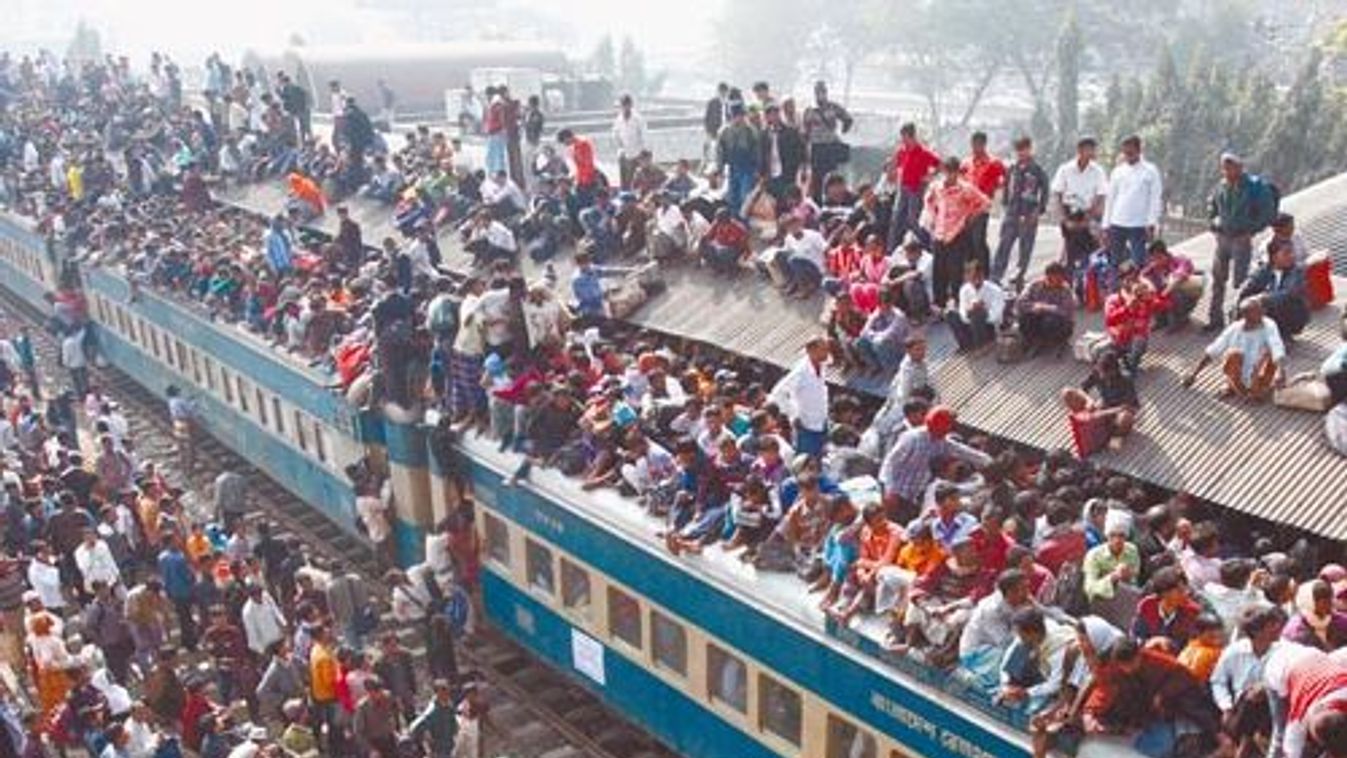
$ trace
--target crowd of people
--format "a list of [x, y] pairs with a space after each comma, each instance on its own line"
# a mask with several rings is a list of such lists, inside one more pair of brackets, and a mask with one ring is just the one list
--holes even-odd
[[[139, 285], [177, 293], [339, 372], [341, 383], [412, 408], [426, 395], [455, 434], [477, 428], [520, 456], [514, 485], [540, 465], [628, 493], [663, 524], [659, 537], [675, 555], [730, 550], [760, 571], [797, 573], [836, 625], [882, 619], [891, 652], [946, 671], [1032, 728], [1039, 751], [1121, 734], [1146, 755], [1264, 754], [1347, 756], [1347, 667], [1335, 653], [1347, 640], [1347, 572], [1303, 538], [1248, 526], [1184, 496], [1160, 493], [1061, 451], [1042, 456], [961, 432], [926, 364], [926, 329], [945, 321], [967, 352], [993, 345], [1007, 360], [1070, 348], [1081, 308], [1103, 309], [1107, 333], [1084, 347], [1092, 368], [1081, 387], [1063, 391], [1082, 452], [1137, 425], [1137, 381], [1154, 328], [1184, 329], [1204, 290], [1191, 262], [1159, 238], [1163, 179], [1129, 136], [1111, 173], [1097, 164], [1091, 138], [1050, 179], [1023, 138], [1003, 165], [974, 134], [968, 158], [938, 155], [906, 124], [884, 177], [853, 187], [843, 175], [851, 117], [820, 85], [804, 114], [760, 82], [749, 97], [728, 84], [706, 105], [707, 158], [701, 178], [683, 161], [669, 175], [654, 161], [635, 102], [624, 98], [614, 120], [618, 181], [610, 186], [588, 138], [563, 128], [545, 145], [541, 120], [494, 88], [483, 117], [490, 168], [476, 168], [453, 138], [416, 128], [394, 152], [335, 82], [333, 145], [312, 136], [292, 83], [212, 64], [210, 108], [185, 107], [161, 59], [142, 78], [116, 60], [67, 66], [45, 57], [0, 65], [8, 94], [0, 127], [6, 199], [88, 265], [121, 265]], [[299, 685], [275, 700], [286, 734], [304, 729], [335, 754], [351, 743], [383, 756], [412, 707], [396, 666], [376, 678], [355, 645], [342, 657], [332, 637], [361, 642], [365, 605], [332, 598], [333, 585], [288, 588], [268, 569], [266, 539], [222, 518], [222, 555], [206, 570], [186, 551], [196, 533], [190, 518], [174, 519], [174, 497], [152, 494], [160, 521], [103, 507], [146, 485], [116, 462], [125, 445], [107, 419], [93, 475], [67, 455], [51, 500], [96, 524], [106, 517], [126, 535], [155, 526], [114, 577], [72, 539], [49, 547], [71, 581], [63, 602], [100, 610], [92, 636], [138, 592], [167, 596], [185, 650], [202, 626], [233, 642], [215, 655], [218, 697], [249, 700], [259, 751], [270, 749], [267, 710], [249, 675], [298, 662]], [[1230, 396], [1259, 402], [1285, 381], [1284, 355], [1311, 311], [1304, 244], [1277, 205], [1278, 190], [1227, 153], [1210, 211], [1219, 251], [1209, 279], [1213, 341], [1190, 375], [1219, 362]], [[758, 269], [793, 297], [826, 293], [827, 328], [786, 373], [704, 345], [687, 344], [613, 320], [612, 262], [646, 253], [663, 263], [683, 258], [728, 274]], [[426, 565], [390, 575], [395, 612], [420, 621], [426, 596], [455, 609], [472, 560], [440, 547]], [[93, 696], [50, 630], [66, 615], [45, 609], [29, 658], [61, 663], [34, 667], [36, 692], [50, 705]], [[146, 718], [193, 749], [222, 729], [205, 682], [180, 684], [182, 712], [150, 710]], [[210, 182], [285, 178], [287, 206], [268, 220], [211, 201]], [[412, 731], [442, 749], [457, 713], [478, 714], [471, 688], [450, 677]], [[403, 238], [368, 244], [339, 199], [361, 193], [387, 203]], [[894, 374], [883, 406], [829, 386], [828, 366]], [[177, 670], [134, 639], [107, 659], [156, 684]], [[520, 253], [545, 261], [576, 245], [568, 290], [521, 275]], [[1036, 232], [1046, 215], [1061, 221], [1062, 257], [1030, 279]], [[1347, 396], [1347, 349], [1337, 350], [1320, 376], [1340, 411]], [[137, 720], [134, 708], [121, 729], [76, 720], [75, 737], [117, 743]], [[62, 330], [73, 383], [88, 339], [75, 316]], [[436, 230], [455, 228], [474, 265], [448, 265]], [[454, 518], [432, 536], [438, 546], [471, 544], [471, 519]], [[229, 140], [266, 145], [247, 171], [229, 171]], [[332, 207], [341, 221], [331, 240], [304, 226]], [[448, 611], [428, 621], [428, 639], [453, 640]], [[279, 648], [250, 643], [257, 626], [277, 629]], [[988, 241], [993, 204], [1003, 206], [995, 255]], [[1273, 229], [1254, 273], [1254, 237]], [[528, 170], [513, 165], [520, 131]]]

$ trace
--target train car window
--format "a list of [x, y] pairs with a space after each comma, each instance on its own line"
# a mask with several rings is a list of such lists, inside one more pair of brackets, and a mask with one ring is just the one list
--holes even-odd
[[193, 379], [198, 387], [204, 384], [200, 361], [200, 355], [196, 349], [189, 349], [189, 353]]
[[139, 343], [142, 348], [148, 347], [149, 343], [149, 339], [147, 335], [147, 327], [145, 321], [141, 318], [137, 317], [136, 319], [139, 335]]
[[554, 578], [551, 551], [542, 545], [530, 540], [526, 540], [525, 547], [525, 568], [527, 580], [530, 587], [550, 595], [554, 592]]
[[487, 554], [491, 559], [503, 565], [508, 566], [510, 562], [509, 537], [508, 528], [504, 521], [487, 513], [485, 517], [485, 535]]
[[760, 728], [797, 746], [801, 745], [802, 713], [801, 699], [798, 692], [765, 674], [759, 674], [759, 724]]
[[652, 610], [650, 616], [652, 639], [652, 652], [655, 663], [659, 666], [676, 673], [680, 676], [687, 677], [687, 636], [685, 628], [679, 623], [661, 613]]
[[217, 384], [216, 381], [216, 364], [209, 356], [203, 357], [204, 367], [204, 374], [207, 387], [212, 393], [216, 391]]
[[264, 427], [268, 425], [268, 415], [265, 395], [261, 387], [255, 388], [255, 397], [258, 414], [261, 423]]
[[707, 644], [707, 677], [708, 694], [711, 700], [728, 706], [742, 714], [747, 714], [747, 670], [743, 661], [713, 644]]
[[227, 403], [233, 405], [235, 396], [233, 383], [234, 379], [233, 376], [225, 366], [221, 364], [220, 369], [221, 384], [223, 389], [223, 393]]
[[156, 359], [161, 359], [160, 341], [158, 331], [156, 328], [151, 326], [149, 328], [151, 339], [152, 353]]
[[826, 758], [876, 758], [878, 751], [875, 738], [869, 732], [863, 731], [850, 722], [830, 713], [827, 717], [826, 750]]
[[273, 415], [275, 422], [276, 431], [283, 436], [285, 433], [285, 424], [281, 401], [278, 396], [273, 396], [272, 401]]
[[242, 410], [245, 414], [250, 413], [250, 405], [248, 395], [247, 384], [241, 373], [237, 378], [239, 398], [239, 404]]
[[177, 365], [181, 373], [186, 375], [188, 367], [188, 355], [186, 346], [179, 340], [174, 340], [176, 355]]
[[315, 422], [313, 426], [313, 432], [314, 450], [318, 460], [322, 463], [327, 463], [327, 450], [323, 428], [321, 422]]
[[592, 607], [590, 581], [588, 571], [564, 558], [560, 558], [560, 575], [563, 606], [586, 620], [592, 620]]
[[610, 586], [607, 593], [608, 603], [608, 617], [610, 633], [613, 637], [636, 649], [642, 649], [642, 620], [639, 602], [631, 596]]
[[308, 448], [307, 436], [305, 430], [305, 425], [303, 419], [302, 412], [297, 409], [293, 413], [294, 428], [297, 442], [302, 451], [307, 452]]

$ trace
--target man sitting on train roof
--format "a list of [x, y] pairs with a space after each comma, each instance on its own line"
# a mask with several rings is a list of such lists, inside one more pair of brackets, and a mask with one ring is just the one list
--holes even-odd
[[1165, 241], [1157, 239], [1148, 245], [1147, 262], [1140, 272], [1141, 278], [1150, 284], [1157, 300], [1154, 327], [1167, 327], [1173, 331], [1180, 329], [1187, 324], [1190, 313], [1195, 309], [1202, 292], [1202, 280], [1195, 272], [1190, 257], [1171, 251]]
[[1051, 350], [1060, 355], [1069, 343], [1073, 333], [1076, 304], [1065, 267], [1055, 262], [1047, 266], [1043, 276], [1030, 284], [1025, 292], [1017, 301], [1015, 307], [1019, 331], [1031, 356]]
[[1205, 367], [1216, 361], [1221, 361], [1224, 383], [1219, 396], [1241, 399], [1257, 403], [1269, 398], [1274, 386], [1281, 386], [1285, 381], [1284, 365], [1286, 350], [1276, 322], [1266, 316], [1262, 297], [1253, 297], [1241, 302], [1239, 309], [1241, 318], [1225, 327], [1215, 340], [1206, 347], [1200, 360], [1183, 379], [1183, 385], [1190, 388]]
[[1305, 270], [1296, 263], [1294, 244], [1288, 240], [1270, 242], [1269, 251], [1269, 260], [1260, 266], [1241, 287], [1239, 294], [1240, 301], [1257, 296], [1261, 297], [1266, 316], [1276, 323], [1280, 335], [1285, 341], [1289, 341], [1305, 329], [1311, 318], [1309, 301], [1306, 292]]

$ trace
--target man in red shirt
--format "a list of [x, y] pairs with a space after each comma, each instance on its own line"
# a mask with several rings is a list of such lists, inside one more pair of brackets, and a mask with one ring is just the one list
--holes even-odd
[[[989, 198], [994, 198], [1004, 183], [1006, 172], [1004, 164], [987, 151], [987, 135], [979, 130], [971, 136], [971, 155], [963, 162], [962, 171], [965, 177], [980, 191]], [[974, 249], [974, 259], [982, 264], [983, 272], [990, 271], [990, 251], [987, 239], [987, 233], [990, 211], [988, 210], [974, 217], [969, 223]]]
[[940, 165], [940, 157], [917, 140], [915, 124], [907, 123], [900, 128], [900, 142], [890, 162], [889, 177], [890, 183], [897, 186], [886, 245], [887, 250], [892, 251], [901, 243], [908, 232], [912, 232], [925, 247], [929, 248], [931, 243], [930, 236], [920, 225], [919, 220], [922, 213], [927, 181]]
[[557, 135], [558, 142], [569, 149], [575, 169], [575, 180], [574, 185], [579, 208], [583, 209], [592, 205], [598, 185], [593, 144], [589, 139], [576, 134], [571, 129], [561, 129]]
[[732, 216], [728, 208], [722, 207], [716, 211], [715, 217], [710, 227], [703, 236], [699, 250], [704, 264], [719, 272], [728, 273], [737, 273], [743, 259], [749, 255], [749, 233], [747, 227]]

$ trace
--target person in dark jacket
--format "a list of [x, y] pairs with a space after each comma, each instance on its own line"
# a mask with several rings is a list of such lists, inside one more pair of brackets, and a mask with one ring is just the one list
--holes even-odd
[[1265, 314], [1277, 324], [1279, 332], [1284, 340], [1299, 334], [1308, 324], [1311, 317], [1304, 270], [1296, 265], [1294, 246], [1289, 239], [1277, 242], [1271, 252], [1269, 261], [1259, 268], [1244, 284], [1237, 299], [1241, 302], [1251, 297], [1262, 296]]
[[1212, 286], [1207, 331], [1219, 331], [1226, 323], [1224, 310], [1227, 282], [1233, 269], [1233, 284], [1237, 289], [1243, 285], [1249, 270], [1252, 253], [1252, 239], [1268, 226], [1277, 213], [1275, 194], [1265, 180], [1245, 173], [1242, 159], [1231, 153], [1221, 155], [1222, 180], [1215, 190], [1209, 202], [1210, 227], [1218, 242], [1212, 269]]
[[804, 138], [798, 128], [783, 121], [779, 104], [773, 101], [768, 103], [765, 110], [766, 124], [759, 141], [761, 175], [765, 179], [767, 191], [779, 201], [790, 187], [795, 186], [806, 157]]

